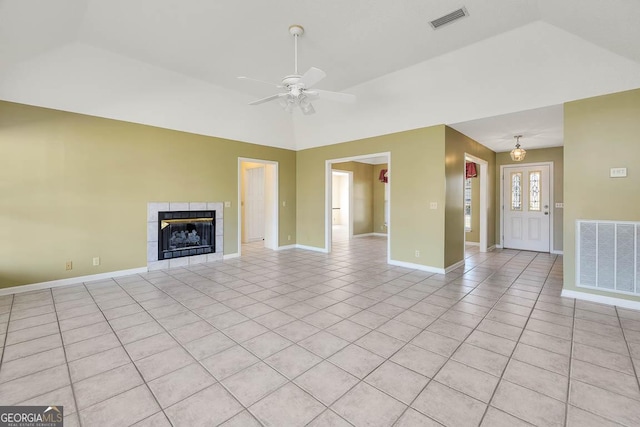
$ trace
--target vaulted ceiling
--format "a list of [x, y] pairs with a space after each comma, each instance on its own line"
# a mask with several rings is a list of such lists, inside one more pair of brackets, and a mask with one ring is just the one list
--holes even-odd
[[[203, 134], [287, 148], [300, 149], [443, 123], [450, 125], [498, 152], [511, 149], [515, 133], [522, 133], [527, 148], [562, 145], [562, 102], [640, 87], [640, 1], [634, 0], [474, 0], [462, 4], [448, 0], [315, 0], [234, 1], [228, 0], [0, 0], [0, 99]], [[321, 99], [314, 103], [317, 115], [285, 114], [276, 103], [248, 107], [248, 101], [275, 93], [270, 86], [235, 79], [241, 74], [276, 83], [293, 71], [293, 40], [287, 30], [290, 24], [302, 24], [306, 31], [298, 43], [301, 72], [314, 65], [329, 74], [317, 87], [352, 93], [359, 97], [355, 105], [344, 105]], [[434, 31], [428, 22], [464, 5], [470, 16]]]

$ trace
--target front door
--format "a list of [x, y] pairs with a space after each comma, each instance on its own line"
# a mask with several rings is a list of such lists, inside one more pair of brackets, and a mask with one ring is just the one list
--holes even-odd
[[550, 198], [549, 165], [523, 165], [504, 167], [503, 186], [504, 191], [503, 200], [503, 228], [504, 232], [503, 241], [503, 247], [507, 248], [545, 252], [550, 252]]

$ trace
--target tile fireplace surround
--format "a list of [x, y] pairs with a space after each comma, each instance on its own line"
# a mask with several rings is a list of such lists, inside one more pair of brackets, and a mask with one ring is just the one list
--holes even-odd
[[[224, 207], [223, 202], [149, 202], [147, 205], [147, 266], [149, 271], [186, 266], [223, 259], [223, 211]], [[171, 211], [201, 211], [204, 210], [215, 210], [215, 224], [216, 228], [215, 237], [215, 253], [190, 256], [167, 260], [158, 261], [158, 212]]]

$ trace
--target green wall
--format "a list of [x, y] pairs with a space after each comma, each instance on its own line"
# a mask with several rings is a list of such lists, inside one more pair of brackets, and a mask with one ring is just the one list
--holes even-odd
[[[564, 107], [565, 124], [564, 129], [564, 183], [565, 187], [564, 236], [564, 288], [569, 289], [640, 301], [640, 298], [616, 293], [606, 293], [576, 287], [575, 266], [575, 221], [579, 219], [602, 220], [640, 221], [640, 168], [637, 164], [640, 157], [640, 89], [566, 103]], [[609, 178], [609, 172], [612, 167], [626, 167], [629, 175], [625, 178]]]
[[502, 152], [496, 154], [497, 167], [496, 172], [496, 192], [497, 196], [496, 205], [496, 241], [501, 243], [500, 232], [501, 210], [500, 203], [500, 198], [501, 166], [525, 163], [553, 162], [553, 184], [554, 200], [550, 202], [553, 210], [553, 251], [563, 251], [563, 226], [564, 208], [555, 208], [555, 203], [563, 202], [564, 194], [564, 151], [563, 147], [548, 148], [527, 150], [526, 156], [524, 162], [514, 162], [510, 156], [510, 152]]
[[[19, 285], [121, 270], [146, 266], [146, 227], [147, 201], [231, 201], [231, 207], [224, 210], [224, 254], [237, 253], [238, 156], [279, 162], [279, 236], [281, 245], [295, 243], [296, 227], [296, 153], [292, 151], [146, 126], [0, 101], [0, 151], [4, 160], [0, 172], [0, 261], [0, 287]], [[92, 257], [101, 257], [101, 266], [92, 267]], [[73, 270], [65, 272], [65, 262], [73, 260]]]
[[373, 165], [354, 161], [348, 162], [332, 164], [332, 169], [353, 172], [353, 235], [372, 233], [373, 229], [373, 185], [371, 177], [372, 175]]
[[[444, 209], [429, 210], [429, 202], [434, 201], [443, 207], [445, 202], [444, 125], [425, 128], [332, 145], [297, 151], [297, 235], [299, 244], [325, 249], [325, 160], [338, 159], [384, 152], [390, 152], [391, 186], [390, 224], [391, 236], [391, 259], [444, 269]], [[420, 257], [415, 256], [415, 250], [420, 251]]]
[[464, 259], [464, 193], [465, 167], [465, 153], [488, 162], [488, 184], [487, 247], [495, 245], [495, 202], [496, 198], [495, 185], [496, 153], [491, 150], [452, 128], [446, 127], [445, 136], [446, 146], [445, 150], [446, 184], [445, 225], [445, 266], [448, 267]]

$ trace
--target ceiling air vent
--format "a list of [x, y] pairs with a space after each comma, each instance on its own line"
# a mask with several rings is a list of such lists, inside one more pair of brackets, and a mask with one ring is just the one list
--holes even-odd
[[430, 21], [430, 23], [434, 30], [451, 23], [459, 19], [469, 15], [465, 7], [461, 8], [441, 17], [434, 20]]

